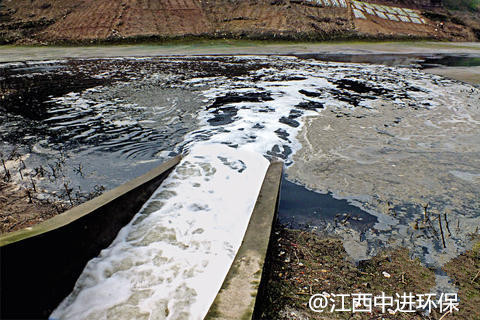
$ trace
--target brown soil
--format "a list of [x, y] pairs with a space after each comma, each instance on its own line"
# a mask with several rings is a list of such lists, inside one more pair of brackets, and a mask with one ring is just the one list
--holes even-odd
[[[316, 40], [365, 37], [372, 38], [427, 38], [463, 41], [475, 41], [476, 25], [480, 19], [474, 15], [469, 20], [453, 19], [447, 18], [441, 31], [437, 26], [438, 21], [429, 20], [426, 26], [410, 23], [394, 22], [372, 17], [367, 20], [353, 19], [350, 9], [319, 6], [307, 1], [295, 0], [198, 0], [124, 0], [120, 1], [102, 0], [17, 0], [0, 2], [0, 43], [82, 43], [96, 41], [133, 41], [149, 39], [163, 39], [194, 36], [209, 38], [239, 38]], [[415, 1], [379, 1], [405, 7], [415, 7]]]
[[49, 201], [44, 201], [34, 197], [31, 192], [24, 189], [19, 190], [11, 183], [0, 181], [0, 234], [6, 233], [29, 227], [35, 224], [39, 223], [56, 215], [66, 209], [61, 203], [53, 203]]
[[400, 36], [411, 37], [432, 38], [440, 40], [463, 41], [476, 41], [477, 38], [475, 32], [468, 26], [455, 23], [447, 16], [441, 20], [434, 21], [436, 20], [425, 19], [428, 23], [420, 25], [412, 23], [406, 23], [387, 20], [372, 16], [369, 16], [367, 20], [361, 19], [355, 19], [355, 24], [357, 31], [363, 34], [375, 37], [391, 37]]
[[[429, 293], [435, 284], [434, 272], [422, 266], [419, 261], [410, 259], [408, 250], [403, 248], [385, 252], [367, 261], [363, 261], [357, 266], [347, 260], [347, 255], [340, 240], [319, 236], [310, 232], [277, 228], [271, 241], [270, 263], [263, 282], [263, 293], [260, 298], [257, 310], [262, 319], [416, 319], [438, 319], [441, 315], [436, 313], [430, 314], [431, 318], [421, 313], [399, 313], [392, 315], [388, 313], [382, 314], [380, 309], [370, 313], [331, 312], [315, 313], [308, 308], [308, 302], [312, 294], [327, 292], [336, 294], [370, 293], [375, 296], [383, 291], [387, 295], [401, 294], [411, 292], [415, 294]], [[389, 277], [384, 276], [384, 272], [388, 273]], [[350, 307], [347, 302], [346, 307]]]

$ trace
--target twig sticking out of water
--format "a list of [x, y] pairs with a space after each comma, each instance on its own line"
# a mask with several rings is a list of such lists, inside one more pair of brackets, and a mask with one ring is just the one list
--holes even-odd
[[71, 205], [73, 206], [73, 202], [70, 194], [72, 190], [73, 189], [69, 189], [68, 186], [69, 185], [65, 182], [64, 181], [64, 185], [66, 192], [66, 193], [69, 199]]
[[29, 189], [26, 189], [26, 192], [29, 199], [29, 203], [33, 203], [32, 196]]
[[30, 177], [31, 182], [32, 186], [34, 192], [37, 192], [35, 183], [34, 182], [32, 177]]
[[428, 202], [427, 204], [423, 205], [424, 211], [424, 223], [426, 223], [429, 218], [428, 217], [428, 213], [427, 211], [429, 204]]
[[445, 211], [444, 215], [444, 219], [446, 224], [446, 228], [448, 232], [448, 236], [451, 237], [451, 232], [449, 228], [449, 224], [447, 219], [447, 215]]
[[432, 223], [428, 215], [428, 213], [427, 209], [429, 205], [427, 202], [427, 204], [423, 206], [424, 210], [424, 223], [425, 225], [428, 221], [430, 227], [433, 232], [434, 236], [438, 238], [438, 234]]
[[443, 320], [444, 318], [450, 314], [451, 314], [451, 311], [449, 311], [445, 313], [439, 320]]
[[1, 159], [3, 166], [3, 167], [5, 171], [5, 178], [4, 176], [5, 181], [9, 182], [7, 181], [9, 181], [11, 176], [9, 171], [6, 167], [6, 165], [4, 160], [3, 158]]
[[78, 167], [74, 167], [73, 170], [74, 172], [82, 177], [84, 177], [83, 170], [83, 166], [80, 164], [78, 164]]
[[22, 180], [23, 180], [23, 175], [22, 170], [26, 169], [27, 167], [25, 163], [21, 158], [20, 160], [21, 164], [19, 170], [20, 175]]
[[480, 274], [480, 270], [479, 270], [471, 281], [471, 284], [473, 284]]
[[438, 216], [439, 226], [441, 234], [442, 241], [443, 247], [444, 248], [446, 248], [445, 240], [442, 226], [441, 218], [441, 214], [439, 212]]

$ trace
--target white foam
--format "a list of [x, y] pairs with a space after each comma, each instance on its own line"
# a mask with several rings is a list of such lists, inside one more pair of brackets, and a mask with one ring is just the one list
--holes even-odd
[[[210, 88], [203, 92], [209, 104], [226, 94], [266, 93], [272, 100], [255, 102], [236, 102], [200, 111], [198, 115], [200, 129], [185, 136], [186, 143], [178, 148], [191, 151], [127, 227], [122, 230], [113, 244], [87, 265], [74, 290], [52, 314], [52, 318], [73, 319], [77, 318], [104, 319], [109, 318], [120, 319], [125, 318], [196, 319], [202, 317], [211, 304], [240, 244], [268, 163], [263, 157], [277, 145], [281, 151], [287, 148], [293, 149], [286, 161], [302, 146], [295, 138], [304, 124], [303, 118], [318, 113], [297, 108], [299, 103], [309, 101], [321, 103], [332, 110], [354, 108], [347, 102], [339, 98], [337, 80], [353, 78], [371, 85], [379, 84], [400, 94], [409, 86], [421, 87], [426, 90], [409, 92], [409, 98], [398, 98], [391, 102], [401, 108], [411, 101], [424, 101], [444, 96], [444, 87], [433, 85], [441, 79], [410, 69], [391, 68], [372, 65], [360, 65], [301, 60], [290, 57], [242, 57], [234, 59], [239, 63], [270, 63], [272, 67], [258, 70], [234, 79], [210, 78], [192, 79], [184, 83], [191, 86]], [[207, 121], [226, 108], [235, 110], [235, 121], [214, 127]], [[293, 127], [278, 120], [300, 110], [304, 114], [297, 118], [298, 127]], [[288, 135], [286, 142], [275, 132], [280, 129]], [[304, 96], [301, 89], [320, 95], [319, 97]], [[450, 104], [431, 101], [431, 107]], [[237, 145], [237, 149], [226, 147], [225, 143]]]
[[187, 155], [129, 224], [121, 230], [114, 242], [97, 257], [89, 262], [76, 284], [74, 290], [51, 315], [50, 319], [203, 319], [218, 291], [240, 245], [269, 163], [262, 155], [215, 144], [200, 144], [193, 147]]
[[[271, 96], [274, 101], [258, 102], [248, 102], [230, 103], [224, 107], [235, 107], [237, 111], [234, 122], [213, 128], [208, 122], [217, 110], [203, 110], [199, 115], [203, 125], [196, 131], [189, 134], [184, 140], [192, 142], [203, 140], [206, 135], [210, 143], [227, 143], [231, 145], [237, 145], [243, 149], [262, 154], [266, 154], [277, 146], [280, 152], [285, 151], [285, 147], [290, 148], [292, 153], [284, 160], [288, 161], [295, 152], [300, 149], [301, 145], [295, 138], [303, 126], [302, 117], [316, 115], [317, 111], [301, 110], [302, 116], [293, 120], [298, 121], [298, 127], [293, 127], [279, 121], [283, 118], [288, 118], [295, 106], [306, 101], [305, 96], [298, 91], [303, 90], [311, 90], [315, 86], [333, 87], [325, 79], [319, 78], [307, 72], [304, 80], [288, 81], [283, 82], [275, 81], [262, 81], [255, 83], [244, 82], [241, 88], [233, 89], [236, 94], [255, 92], [260, 88]], [[222, 85], [215, 85], [212, 89], [205, 91], [204, 95], [213, 100], [232, 90], [232, 84], [227, 82]], [[278, 76], [290, 76], [295, 75], [295, 70], [286, 69], [279, 73], [278, 70], [263, 69], [251, 76], [259, 76], [273, 73]], [[279, 129], [288, 134], [288, 141], [283, 140], [277, 133]], [[315, 98], [307, 98], [313, 102], [321, 102]], [[260, 125], [261, 129], [254, 127]]]

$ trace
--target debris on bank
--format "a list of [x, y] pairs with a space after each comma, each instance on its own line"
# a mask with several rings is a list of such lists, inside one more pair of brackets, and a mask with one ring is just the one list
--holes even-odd
[[96, 186], [93, 190], [85, 192], [78, 186], [74, 186], [68, 178], [67, 170], [72, 170], [78, 174], [83, 175], [83, 168], [81, 164], [72, 169], [67, 167], [63, 152], [56, 161], [32, 167], [28, 160], [28, 155], [21, 155], [15, 147], [7, 156], [0, 151], [0, 234], [11, 232], [32, 226], [42, 222], [71, 208], [102, 194], [106, 189], [102, 186]]
[[[370, 260], [362, 261], [357, 265], [349, 261], [341, 240], [316, 234], [309, 231], [292, 230], [277, 226], [272, 239], [266, 273], [263, 280], [264, 286], [257, 312], [264, 319], [439, 319], [442, 315], [435, 309], [428, 315], [421, 310], [413, 313], [396, 313], [386, 312], [373, 308], [372, 313], [364, 312], [336, 312], [330, 313], [328, 309], [321, 313], [315, 313], [309, 309], [309, 300], [313, 294], [339, 294], [370, 293], [375, 297], [383, 292], [387, 295], [393, 296], [404, 293], [423, 294], [431, 293], [435, 285], [435, 272], [423, 266], [418, 259], [412, 260], [407, 248], [401, 248], [385, 251]], [[480, 280], [478, 276], [474, 285], [467, 287], [476, 293], [460, 295], [471, 307], [478, 305], [479, 287]], [[478, 252], [473, 252], [466, 257], [462, 256], [456, 259], [468, 259], [476, 262], [477, 271], [479, 266]], [[473, 272], [465, 273], [461, 269], [451, 273], [455, 276], [457, 271], [459, 277], [470, 277]], [[458, 263], [452, 262], [451, 268], [455, 269]], [[345, 300], [348, 309], [350, 302]]]
[[0, 234], [19, 230], [34, 225], [50, 218], [66, 210], [66, 208], [62, 203], [39, 199], [34, 197], [29, 190], [25, 189], [21, 190], [16, 189], [13, 184], [0, 181]]

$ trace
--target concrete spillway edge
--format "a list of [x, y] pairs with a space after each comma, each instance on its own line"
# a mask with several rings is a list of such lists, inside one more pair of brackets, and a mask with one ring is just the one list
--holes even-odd
[[210, 308], [205, 320], [230, 319], [252, 319], [257, 295], [262, 275], [273, 224], [276, 214], [281, 180], [283, 168], [283, 163], [278, 161], [273, 161], [269, 166], [256, 203], [241, 246], [234, 260], [219, 292]]
[[141, 176], [129, 181], [124, 184], [80, 205], [73, 208], [63, 213], [32, 227], [19, 230], [15, 232], [8, 233], [0, 237], [0, 247], [38, 235], [45, 233], [64, 226], [82, 217], [91, 213], [100, 208], [125, 195], [131, 191], [148, 183], [150, 183], [158, 177], [178, 164], [181, 159], [180, 155], [165, 162]]
[[17, 231], [0, 237], [0, 281], [1, 285], [0, 304], [0, 319], [46, 319], [56, 306], [72, 291], [76, 281], [88, 261], [95, 257], [114, 240], [118, 233], [133, 217], [180, 161], [182, 156], [177, 156], [145, 174], [122, 185], [100, 196], [33, 227]]

